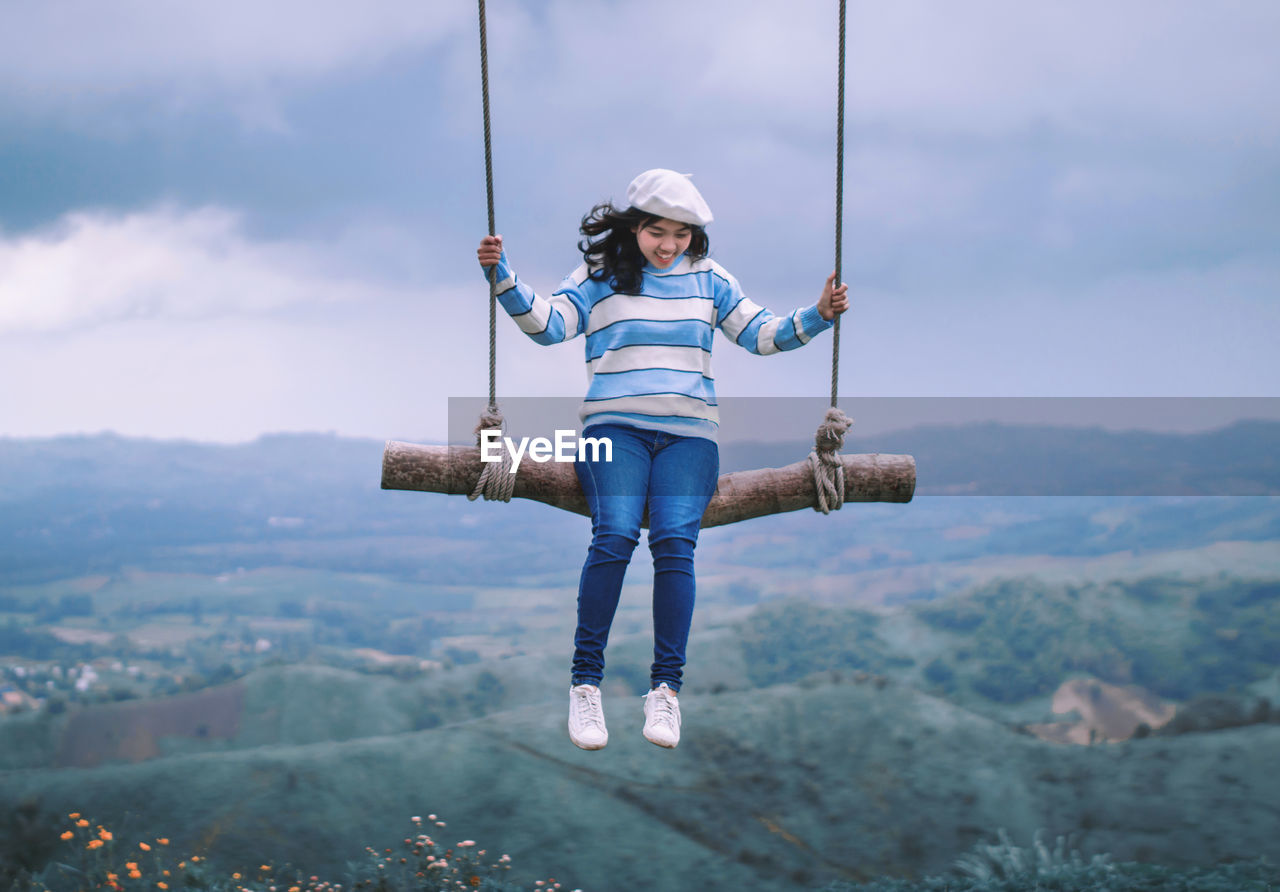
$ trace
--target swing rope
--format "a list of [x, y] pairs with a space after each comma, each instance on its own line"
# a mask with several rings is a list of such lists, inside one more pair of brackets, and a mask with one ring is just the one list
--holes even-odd
[[[838, 454], [844, 444], [844, 435], [854, 422], [837, 407], [840, 319], [837, 315], [833, 329], [831, 405], [816, 433], [814, 449], [807, 458], [813, 473], [817, 502], [815, 509], [825, 514], [842, 507], [845, 494], [844, 468]], [[835, 252], [835, 285], [841, 283], [842, 214], [844, 130], [846, 0], [839, 0], [839, 44], [836, 171]], [[489, 236], [496, 235], [491, 139], [485, 0], [478, 0], [488, 227]], [[489, 269], [489, 403], [474, 431], [479, 446], [482, 430], [496, 429], [505, 437], [505, 420], [496, 402], [496, 306], [497, 266]], [[482, 496], [487, 500], [511, 501], [516, 476], [510, 472], [512, 460], [508, 450], [502, 449], [500, 461], [486, 462], [468, 499], [474, 500]]]
[[[482, 415], [474, 431], [477, 445], [481, 444], [481, 431], [494, 428], [505, 437], [505, 421], [496, 400], [496, 294], [498, 269], [496, 265], [489, 269], [489, 392], [487, 409]], [[483, 99], [483, 119], [488, 223], [488, 234], [493, 237], [496, 233], [490, 122], [485, 5], [485, 0], [478, 0], [482, 89]], [[510, 501], [513, 492], [515, 475], [510, 472], [512, 460], [508, 450], [502, 449], [500, 462], [483, 462], [482, 471], [468, 499], [473, 501], [483, 495], [486, 500]]]
[[[815, 435], [815, 446], [807, 460], [813, 472], [817, 502], [814, 509], [826, 514], [842, 507], [845, 493], [844, 466], [837, 453], [843, 448], [845, 434], [854, 421], [837, 407], [838, 389], [840, 316], [836, 316], [833, 329], [831, 396], [830, 406]], [[839, 0], [839, 46], [837, 120], [835, 238], [835, 285], [841, 283], [843, 167], [844, 136], [846, 0]]]

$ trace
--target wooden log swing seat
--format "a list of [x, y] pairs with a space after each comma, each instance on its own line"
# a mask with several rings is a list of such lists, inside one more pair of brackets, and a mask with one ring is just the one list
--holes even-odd
[[[796, 462], [781, 468], [754, 469], [722, 475], [701, 523], [703, 528], [818, 506], [814, 476], [808, 462]], [[483, 470], [478, 447], [426, 445], [389, 441], [384, 450], [381, 487], [388, 490], [408, 490], [469, 496]], [[844, 501], [877, 502], [910, 502], [914, 491], [916, 463], [910, 455], [852, 454], [839, 456], [845, 480]], [[524, 462], [515, 476], [513, 497], [529, 499], [589, 517], [590, 513], [574, 469], [571, 464]]]
[[[722, 475], [701, 523], [703, 528], [810, 507], [825, 513], [839, 509], [844, 501], [879, 502], [910, 502], [914, 492], [916, 471], [912, 455], [859, 454], [839, 455], [845, 432], [853, 422], [837, 408], [840, 318], [837, 314], [833, 330], [831, 406], [815, 434], [815, 448], [804, 461], [777, 468], [742, 471]], [[510, 474], [510, 456], [495, 462], [481, 462], [478, 431], [506, 429], [496, 398], [496, 267], [490, 270], [489, 335], [489, 402], [477, 428], [477, 447], [419, 445], [389, 440], [383, 450], [382, 489], [421, 491], [505, 500], [515, 497], [530, 499], [589, 517], [590, 513], [574, 468], [563, 462], [525, 462], [518, 474]], [[837, 119], [835, 242], [835, 282], [841, 282], [845, 51], [845, 0], [839, 0], [839, 57]], [[489, 236], [496, 233], [494, 205], [485, 12], [485, 0], [478, 0]]]

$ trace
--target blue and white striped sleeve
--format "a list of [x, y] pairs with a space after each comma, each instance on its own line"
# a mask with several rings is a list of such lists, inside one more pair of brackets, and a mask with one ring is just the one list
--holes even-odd
[[[566, 277], [549, 299], [541, 297], [515, 275], [504, 251], [497, 266], [497, 282], [496, 291], [499, 302], [520, 328], [537, 343], [547, 345], [566, 341], [584, 333], [588, 314], [587, 300], [581, 289], [582, 279], [578, 274], [584, 267]], [[489, 268], [482, 268], [487, 281], [489, 276]]]
[[716, 324], [730, 340], [753, 353], [765, 355], [798, 348], [809, 342], [814, 336], [833, 326], [833, 322], [823, 319], [818, 311], [816, 303], [783, 316], [778, 316], [746, 297], [736, 279], [716, 263], [713, 268], [715, 286]]

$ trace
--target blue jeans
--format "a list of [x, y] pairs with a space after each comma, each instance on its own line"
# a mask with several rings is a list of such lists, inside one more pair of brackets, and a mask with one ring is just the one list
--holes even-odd
[[640, 429], [618, 424], [595, 424], [583, 430], [583, 437], [608, 437], [612, 442], [612, 461], [580, 460], [574, 464], [592, 515], [592, 540], [580, 579], [572, 684], [600, 684], [604, 669], [604, 653], [626, 571], [638, 539], [644, 512], [648, 507], [649, 545], [654, 564], [653, 616], [654, 624], [654, 659], [651, 669], [651, 688], [665, 681], [673, 690], [679, 691], [695, 597], [694, 551], [703, 514], [715, 490], [719, 469], [719, 449], [713, 440]]

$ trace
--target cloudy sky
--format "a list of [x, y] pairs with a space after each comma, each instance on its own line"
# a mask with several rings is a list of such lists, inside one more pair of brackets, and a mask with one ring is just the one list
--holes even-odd
[[[463, 1], [56, 0], [0, 4], [0, 437], [98, 431], [235, 442], [290, 429], [416, 440], [444, 436], [446, 397], [483, 395], [487, 386], [487, 289], [473, 258], [486, 227], [476, 6]], [[841, 393], [853, 396], [1280, 396], [1280, 3], [1187, 0], [855, 2], [849, 4], [844, 258], [854, 303], [842, 326]], [[519, 275], [546, 292], [577, 264], [577, 221], [595, 201], [623, 197], [628, 179], [649, 166], [691, 171], [715, 213], [711, 248], [756, 300], [780, 312], [813, 302], [833, 265], [836, 3], [489, 0], [488, 15], [498, 225]], [[823, 396], [829, 390], [830, 336], [799, 352], [760, 359], [718, 339], [714, 365], [723, 396]], [[585, 387], [581, 342], [540, 348], [499, 317], [499, 396], [580, 396]]]

